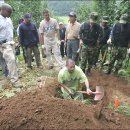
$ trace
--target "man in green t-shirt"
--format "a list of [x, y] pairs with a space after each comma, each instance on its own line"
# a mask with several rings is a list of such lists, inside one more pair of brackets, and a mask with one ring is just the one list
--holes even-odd
[[[89, 84], [88, 80], [86, 76], [83, 72], [81, 68], [75, 65], [75, 63], [72, 59], [68, 59], [66, 62], [66, 67], [65, 67], [62, 69], [60, 71], [58, 75], [58, 81], [67, 87], [68, 87], [69, 90], [71, 94], [72, 93], [74, 92], [72, 91], [81, 91], [82, 89], [81, 84], [85, 84], [86, 88], [86, 92], [87, 90], [88, 94], [91, 94], [92, 91], [89, 88]], [[61, 86], [61, 90], [63, 94], [64, 99], [65, 98], [71, 98], [67, 91], [62, 87]], [[83, 94], [79, 94], [77, 95], [81, 95]]]

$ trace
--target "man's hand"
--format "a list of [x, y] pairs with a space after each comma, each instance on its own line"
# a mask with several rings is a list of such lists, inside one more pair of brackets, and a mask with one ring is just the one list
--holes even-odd
[[57, 42], [58, 48], [61, 44], [61, 41], [59, 39]]
[[92, 94], [92, 92], [88, 87], [87, 90], [88, 95]]
[[46, 50], [45, 45], [43, 45], [41, 46], [43, 50]]
[[83, 46], [83, 42], [84, 41], [80, 40], [80, 46], [79, 44], [80, 48]]

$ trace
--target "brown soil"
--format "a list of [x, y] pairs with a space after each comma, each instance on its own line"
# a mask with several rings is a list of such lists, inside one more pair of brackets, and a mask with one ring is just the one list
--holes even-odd
[[[61, 86], [57, 81], [56, 79], [48, 78], [47, 78], [45, 83], [45, 81], [43, 81], [43, 86], [39, 87], [34, 90], [26, 91], [28, 92], [23, 92], [14, 97], [5, 100], [1, 99], [0, 102], [0, 129], [19, 129], [17, 130], [24, 129], [79, 129], [129, 129], [130, 127], [130, 118], [119, 114], [114, 112], [113, 110], [106, 108], [106, 107], [109, 103], [114, 101], [115, 95], [122, 94], [126, 96], [130, 95], [130, 86], [125, 80], [113, 77], [114, 76], [108, 76], [101, 74], [97, 72], [93, 72], [95, 73], [89, 78], [90, 84], [90, 86], [94, 86], [99, 85], [104, 87], [106, 93], [102, 101], [99, 102], [95, 105], [91, 105], [89, 106], [85, 105], [78, 101], [66, 100], [58, 98], [57, 89]], [[121, 100], [123, 103], [123, 99], [121, 96]], [[120, 95], [119, 98], [120, 100]]]

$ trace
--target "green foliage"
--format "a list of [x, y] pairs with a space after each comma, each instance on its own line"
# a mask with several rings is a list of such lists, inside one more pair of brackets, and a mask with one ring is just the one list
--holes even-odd
[[92, 4], [87, 4], [89, 3], [85, 2], [82, 4], [81, 4], [77, 7], [77, 11], [78, 17], [80, 21], [85, 21], [86, 19], [88, 20], [89, 13], [94, 11], [98, 13], [99, 15], [99, 21], [97, 22], [100, 22], [102, 18], [102, 16], [108, 16], [109, 18], [109, 24], [111, 25], [118, 20], [119, 20], [120, 16], [125, 13], [128, 13], [130, 16], [130, 1], [128, 0], [119, 0], [121, 1], [115, 0], [94, 0], [90, 3]]
[[125, 115], [130, 116], [130, 106], [119, 106], [118, 109], [114, 110], [117, 112]]
[[116, 11], [116, 17], [118, 21], [121, 15], [127, 13], [130, 17], [130, 1], [128, 0], [121, 0], [119, 6], [117, 6]]
[[88, 20], [89, 15], [92, 10], [92, 7], [87, 3], [89, 2], [85, 2], [81, 4], [77, 7], [76, 11], [77, 15], [77, 19], [81, 22]]
[[94, 0], [94, 11], [96, 11], [99, 15], [99, 19], [101, 22], [102, 16], [108, 16], [109, 18], [109, 23], [112, 24], [113, 22], [114, 21], [115, 21], [116, 7], [116, 0]]
[[11, 5], [15, 11], [12, 13], [12, 18], [15, 30], [16, 30], [17, 27], [19, 22], [19, 19], [22, 18], [25, 13], [30, 13], [32, 14], [32, 18], [34, 22], [34, 24], [35, 22], [38, 28], [40, 22], [43, 18], [42, 17], [42, 13], [41, 13], [43, 9], [49, 7], [46, 5], [48, 5], [46, 0], [44, 0], [42, 3], [42, 0], [18, 0], [20, 1], [16, 0], [5, 0], [5, 2]]

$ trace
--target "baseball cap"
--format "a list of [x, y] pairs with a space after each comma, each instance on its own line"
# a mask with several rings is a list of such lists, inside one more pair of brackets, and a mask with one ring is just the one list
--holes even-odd
[[75, 17], [76, 19], [76, 13], [75, 12], [71, 12], [70, 11], [69, 16]]
[[30, 13], [26, 13], [24, 16], [24, 18], [29, 19], [31, 19], [31, 14]]

